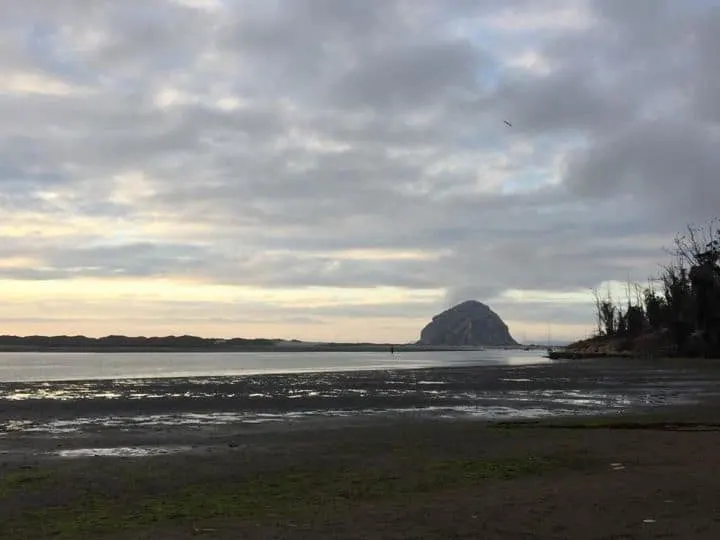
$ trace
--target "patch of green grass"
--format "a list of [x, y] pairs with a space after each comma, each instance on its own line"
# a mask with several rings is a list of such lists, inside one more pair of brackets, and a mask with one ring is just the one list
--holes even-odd
[[126, 493], [120, 501], [97, 492], [88, 494], [72, 505], [51, 507], [26, 513], [12, 521], [0, 524], [0, 537], [34, 537], [40, 534], [60, 538], [88, 538], [104, 533], [137, 530], [151, 525], [178, 522], [192, 522], [216, 518], [249, 520], [286, 518], [320, 510], [344, 508], [358, 502], [435, 492], [454, 487], [490, 480], [507, 480], [524, 476], [540, 474], [558, 468], [567, 468], [570, 464], [566, 457], [543, 458], [528, 457], [519, 459], [488, 460], [446, 459], [428, 459], [394, 470], [380, 468], [365, 470], [345, 468], [302, 470], [291, 470], [260, 475], [243, 480], [228, 481], [218, 484], [197, 484], [151, 496], [143, 493]]
[[0, 499], [8, 497], [22, 491], [43, 489], [51, 479], [51, 475], [46, 471], [29, 469], [31, 470], [21, 470], [4, 473], [0, 473]]

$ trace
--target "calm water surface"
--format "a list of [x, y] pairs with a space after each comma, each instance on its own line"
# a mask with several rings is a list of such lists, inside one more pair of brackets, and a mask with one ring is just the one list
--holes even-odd
[[386, 352], [245, 352], [211, 353], [58, 353], [51, 352], [31, 353], [0, 353], [0, 382], [165, 378], [209, 376], [230, 376], [264, 374], [355, 371], [393, 369], [414, 369], [434, 367], [452, 367], [537, 364], [549, 362], [540, 351], [502, 350], [478, 350], [474, 351], [433, 351], [403, 352], [393, 355]]

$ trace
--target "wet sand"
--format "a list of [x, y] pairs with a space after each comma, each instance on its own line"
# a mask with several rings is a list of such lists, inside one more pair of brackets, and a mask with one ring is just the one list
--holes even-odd
[[646, 362], [638, 360], [603, 360], [569, 361], [532, 365], [432, 368], [420, 369], [305, 373], [211, 377], [160, 378], [40, 382], [0, 382], [0, 423], [23, 418], [34, 421], [103, 415], [202, 413], [235, 411], [282, 414], [307, 411], [391, 410], [409, 408], [474, 406], [479, 409], [492, 404], [520, 406], [524, 409], [566, 404], [571, 408], [585, 405], [608, 409], [651, 405], [663, 405], [674, 400], [700, 399], [717, 391], [720, 378], [720, 363], [673, 360]]
[[[720, 457], [720, 410], [718, 365], [673, 361], [644, 364], [621, 361], [591, 361], [539, 366], [417, 370], [405, 373], [367, 373], [362, 375], [270, 376], [249, 380], [147, 381], [114, 398], [18, 399], [3, 401], [0, 443], [0, 538], [15, 538], [701, 538], [720, 538]], [[560, 404], [561, 416], [521, 422], [485, 422], [482, 415], [428, 413], [423, 407], [438, 399], [469, 404], [485, 392], [495, 396], [514, 391], [529, 392], [545, 411], [547, 392], [601, 396], [600, 402]], [[77, 431], [77, 417], [143, 415], [248, 412], [286, 415], [278, 421], [179, 424], [151, 422], [135, 426], [92, 423]], [[60, 432], [7, 428], [14, 421], [46, 426], [60, 418], [72, 423], [74, 431]], [[347, 415], [310, 414], [301, 421], [287, 414], [323, 410], [346, 410]], [[319, 393], [293, 399], [282, 391], [301, 387]], [[452, 390], [440, 395], [424, 393], [429, 380]], [[180, 396], [158, 397], [138, 396], [138, 388], [157, 396], [170, 389]], [[270, 392], [261, 407], [249, 395]], [[3, 386], [5, 396], [29, 386]], [[105, 382], [103, 390], [116, 395], [117, 383]], [[415, 391], [395, 394], [384, 391], [398, 386]], [[397, 410], [415, 407], [415, 414], [397, 414]], [[199, 385], [213, 391], [197, 397]], [[347, 393], [364, 384], [365, 394]], [[376, 415], [351, 413], [375, 408]]]

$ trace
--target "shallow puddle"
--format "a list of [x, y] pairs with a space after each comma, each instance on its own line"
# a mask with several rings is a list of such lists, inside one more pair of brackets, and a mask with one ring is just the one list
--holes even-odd
[[53, 455], [65, 458], [96, 457], [145, 457], [157, 455], [164, 455], [188, 451], [192, 448], [188, 446], [173, 446], [171, 447], [124, 447], [102, 448], [86, 448], [62, 450], [54, 452]]

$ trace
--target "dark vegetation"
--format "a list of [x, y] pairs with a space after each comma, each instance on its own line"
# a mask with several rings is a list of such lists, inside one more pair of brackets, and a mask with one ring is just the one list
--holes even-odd
[[408, 350], [453, 350], [452, 346], [439, 346], [407, 344], [400, 345], [387, 343], [345, 343], [339, 342], [318, 343], [293, 340], [258, 338], [234, 338], [228, 339], [206, 338], [191, 335], [154, 337], [114, 335], [96, 338], [79, 335], [75, 336], [60, 335], [56, 336], [23, 336], [1, 335], [0, 340], [0, 351], [11, 352], [47, 351], [120, 352], [213, 352], [253, 351], [321, 352], [344, 351], [348, 352], [389, 351], [391, 346], [395, 346], [395, 351]]
[[0, 339], [0, 351], [5, 352], [147, 352], [260, 352], [264, 351], [283, 352], [389, 352], [392, 346], [396, 353], [407, 351], [439, 351], [477, 348], [473, 346], [432, 345], [377, 343], [363, 342], [356, 343], [338, 342], [315, 343], [292, 340], [257, 338], [238, 338], [226, 339], [204, 338], [190, 335], [157, 337], [111, 336], [97, 338], [82, 336], [22, 336], [2, 335]]
[[7, 350], [53, 350], [76, 349], [99, 350], [168, 350], [230, 350], [254, 348], [268, 348], [276, 345], [277, 340], [265, 339], [250, 339], [238, 338], [223, 340], [188, 335], [180, 336], [154, 337], [134, 337], [115, 335], [98, 338], [82, 336], [15, 336], [5, 335], [0, 337], [0, 349]]
[[594, 290], [597, 331], [595, 337], [570, 345], [568, 350], [589, 355], [599, 354], [631, 353], [720, 358], [720, 221], [713, 220], [703, 227], [688, 226], [686, 233], [677, 235], [672, 248], [668, 250], [672, 262], [663, 266], [658, 277], [650, 280], [646, 288], [636, 284], [628, 284], [624, 303], [613, 298], [609, 291], [604, 295]]

